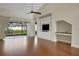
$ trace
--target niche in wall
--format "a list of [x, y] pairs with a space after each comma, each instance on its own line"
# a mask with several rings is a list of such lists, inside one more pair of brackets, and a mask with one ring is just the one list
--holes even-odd
[[39, 18], [37, 26], [38, 24], [38, 29], [37, 32], [38, 30], [37, 36], [38, 34], [38, 37], [49, 40], [51, 39], [51, 35], [52, 25], [52, 14], [45, 14], [47, 15], [43, 15], [40, 17]]
[[47, 32], [51, 30], [51, 23], [52, 25], [51, 21], [52, 23], [51, 18], [51, 14], [47, 14], [40, 17], [40, 31], [43, 32]]
[[59, 20], [61, 21], [56, 21], [56, 37], [57, 41], [63, 41], [61, 42], [71, 43], [72, 35], [72, 25], [69, 23], [63, 20]]

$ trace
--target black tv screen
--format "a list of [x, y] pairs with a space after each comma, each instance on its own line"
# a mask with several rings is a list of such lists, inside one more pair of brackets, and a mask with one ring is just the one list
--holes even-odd
[[43, 24], [42, 27], [42, 31], [48, 31], [49, 29], [49, 24]]

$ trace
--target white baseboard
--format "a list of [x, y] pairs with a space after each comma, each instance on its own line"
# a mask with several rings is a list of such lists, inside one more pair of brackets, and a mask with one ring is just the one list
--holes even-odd
[[42, 39], [49, 40], [55, 42], [57, 42], [57, 40], [46, 39], [41, 37], [37, 37]]
[[51, 40], [49, 41], [57, 42], [57, 40]]
[[71, 46], [77, 48], [79, 48], [79, 45], [72, 44]]

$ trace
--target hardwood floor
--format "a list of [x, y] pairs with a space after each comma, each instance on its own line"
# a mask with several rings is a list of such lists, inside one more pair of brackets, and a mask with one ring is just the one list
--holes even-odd
[[78, 48], [74, 48], [69, 45], [71, 44], [68, 44], [60, 42], [55, 42], [57, 43], [48, 40], [37, 38], [29, 37], [23, 36], [25, 37], [21, 36], [19, 37], [15, 36], [17, 37], [8, 37], [4, 40], [0, 41], [0, 55], [3, 56], [71, 56], [76, 55], [74, 56], [79, 56], [79, 49]]

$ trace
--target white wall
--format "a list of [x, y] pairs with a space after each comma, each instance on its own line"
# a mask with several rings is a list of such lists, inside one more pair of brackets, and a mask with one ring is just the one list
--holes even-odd
[[[79, 23], [79, 15], [78, 17], [79, 13], [79, 4], [74, 3], [73, 5], [73, 3], [71, 4], [65, 3], [67, 4], [57, 4], [53, 3], [55, 4], [48, 4], [42, 7], [42, 8], [38, 11], [42, 13], [42, 15], [44, 15], [50, 13], [52, 14], [52, 34], [53, 32], [52, 36], [52, 40], [55, 40], [56, 42], [56, 35], [55, 37], [56, 27], [56, 21], [59, 20], [64, 20], [69, 23], [72, 24], [72, 40], [71, 45], [75, 47], [79, 47], [79, 25], [78, 27]], [[38, 17], [40, 17], [39, 15]], [[45, 35], [44, 33], [43, 35]], [[36, 16], [35, 15], [35, 17], [36, 17]], [[42, 35], [42, 34], [41, 33], [41, 35]]]
[[[37, 36], [41, 38], [50, 40], [51, 38], [50, 39], [51, 29], [51, 23], [52, 25], [51, 20], [51, 16], [47, 16], [49, 17], [40, 18], [37, 22], [37, 27], [38, 25], [37, 29], [38, 27], [37, 31], [38, 29]], [[42, 25], [45, 24], [49, 24], [49, 30], [45, 32], [45, 31], [42, 30]]]
[[9, 18], [7, 17], [0, 16], [0, 39], [3, 39], [5, 36], [5, 29], [7, 28], [8, 24], [8, 22]]
[[78, 11], [76, 9], [77, 12], [75, 17], [74, 18], [73, 23], [72, 34], [73, 32], [72, 39], [72, 46], [75, 47], [79, 48], [79, 8]]
[[[49, 40], [56, 41], [56, 35], [55, 35], [55, 32], [56, 32], [56, 20], [66, 20], [68, 22], [72, 24], [72, 19], [71, 18], [72, 18], [72, 12], [73, 12], [72, 6], [74, 7], [73, 5], [70, 6], [70, 4], [48, 4], [42, 7], [42, 8], [38, 11], [41, 12], [42, 14], [41, 16], [46, 15], [46, 14], [51, 13], [52, 14], [52, 19], [51, 19], [52, 20], [52, 31], [51, 31], [51, 36], [50, 37], [52, 38]], [[46, 35], [46, 33], [43, 33], [39, 35], [39, 36], [41, 35], [42, 37], [46, 38], [48, 36], [49, 37], [49, 35]], [[40, 17], [40, 16], [37, 16]], [[68, 5], [69, 5], [69, 6]], [[36, 17], [36, 16], [35, 16]], [[40, 33], [41, 33], [41, 32]], [[45, 36], [44, 35], [45, 35]], [[46, 37], [45, 37], [46, 36]]]
[[[41, 38], [53, 41], [56, 41], [55, 30], [53, 29], [56, 29], [56, 26], [53, 26], [56, 24], [55, 21], [52, 16], [50, 12], [49, 14], [44, 14], [46, 15], [38, 16], [40, 17], [44, 16], [49, 15], [49, 16], [41, 18], [37, 18], [37, 29], [38, 27], [37, 32], [37, 36]], [[42, 31], [42, 24], [49, 24], [49, 31], [46, 32]], [[36, 16], [35, 15], [35, 17], [36, 17]]]

